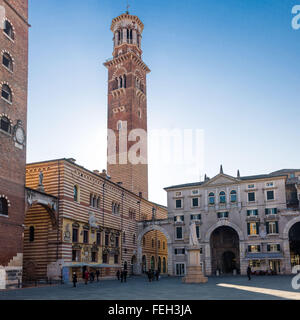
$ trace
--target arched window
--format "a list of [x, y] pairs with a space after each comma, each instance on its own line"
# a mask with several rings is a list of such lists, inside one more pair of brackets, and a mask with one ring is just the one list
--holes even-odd
[[30, 242], [34, 242], [35, 238], [35, 229], [32, 225], [29, 229], [29, 240]]
[[123, 78], [121, 75], [119, 78], [119, 88], [122, 88], [123, 86]]
[[237, 192], [234, 190], [232, 190], [230, 194], [231, 200], [231, 202], [236, 202], [237, 200]]
[[3, 215], [8, 216], [8, 203], [7, 199], [4, 198], [0, 198], [0, 215]]
[[166, 259], [167, 258], [163, 257], [163, 273], [166, 273], [167, 272], [166, 263]]
[[0, 121], [0, 129], [8, 133], [11, 133], [11, 123], [9, 119], [7, 117], [3, 116]]
[[79, 202], [79, 190], [77, 185], [75, 185], [73, 189], [73, 195], [74, 201]]
[[2, 63], [5, 67], [11, 71], [13, 71], [13, 60], [9, 54], [5, 52], [4, 51], [2, 58]]
[[151, 258], [151, 269], [154, 270], [155, 270], [155, 259], [153, 255]]
[[119, 46], [122, 42], [123, 38], [123, 31], [121, 30], [116, 31], [118, 32], [118, 44]]
[[125, 73], [123, 76], [123, 88], [126, 88], [127, 79]]
[[161, 245], [161, 243], [159, 239], [158, 241], [158, 249], [160, 249]]
[[14, 40], [14, 33], [13, 28], [11, 24], [7, 19], [5, 22], [4, 32], [10, 39]]
[[3, 98], [8, 101], [11, 102], [12, 102], [12, 92], [10, 88], [7, 84], [3, 84], [2, 87], [2, 93], [1, 91], [2, 98]]
[[226, 203], [226, 195], [224, 191], [221, 191], [219, 195], [219, 202], [222, 203]]
[[138, 111], [138, 116], [141, 120], [142, 116], [142, 112], [140, 108]]
[[215, 196], [213, 192], [212, 192], [210, 193], [209, 194], [209, 204], [212, 204], [210, 205], [215, 204]]

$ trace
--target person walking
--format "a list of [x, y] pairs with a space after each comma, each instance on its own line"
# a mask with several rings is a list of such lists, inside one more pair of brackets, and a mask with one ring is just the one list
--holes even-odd
[[119, 282], [120, 279], [120, 270], [117, 270], [117, 271], [116, 275]]
[[156, 278], [156, 281], [159, 281], [159, 277], [160, 273], [158, 269], [155, 274]]
[[251, 280], [251, 269], [250, 264], [247, 269], [247, 272], [248, 280]]
[[123, 283], [124, 277], [124, 273], [125, 272], [121, 271], [121, 276], [120, 274], [121, 282], [122, 283]]
[[84, 276], [85, 280], [85, 285], [89, 284], [88, 283], [89, 277], [89, 273], [86, 269]]
[[97, 268], [96, 273], [97, 282], [99, 282], [99, 278], [100, 274], [99, 270]]
[[76, 287], [77, 280], [77, 276], [75, 272], [73, 274], [73, 287]]
[[124, 278], [124, 282], [127, 282], [127, 270], [124, 270], [123, 276]]
[[92, 283], [94, 280], [94, 273], [92, 270], [90, 273], [90, 282]]

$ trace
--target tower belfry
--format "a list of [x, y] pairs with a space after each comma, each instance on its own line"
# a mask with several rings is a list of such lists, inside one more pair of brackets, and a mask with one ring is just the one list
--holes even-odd
[[[127, 12], [113, 19], [111, 26], [111, 30], [114, 36], [113, 41], [113, 58], [104, 63], [108, 70], [108, 157], [107, 170], [113, 181], [118, 182], [122, 182], [125, 188], [147, 199], [148, 195], [147, 124], [146, 77], [150, 70], [142, 59], [141, 43], [144, 26], [138, 17], [128, 13], [129, 6], [127, 4]], [[115, 139], [111, 138], [112, 132]]]

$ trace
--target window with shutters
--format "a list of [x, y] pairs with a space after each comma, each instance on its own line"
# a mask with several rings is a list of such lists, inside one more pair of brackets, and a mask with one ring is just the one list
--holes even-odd
[[252, 216], [258, 216], [258, 209], [250, 209], [252, 210], [247, 210], [247, 216], [251, 217]]
[[192, 198], [192, 207], [194, 208], [195, 207], [199, 207], [199, 198]]
[[277, 208], [266, 208], [265, 210], [265, 214], [268, 215], [276, 215], [278, 211]]
[[236, 190], [232, 190], [230, 194], [230, 200], [232, 203], [237, 202], [237, 194]]
[[268, 244], [267, 247], [267, 251], [270, 252], [278, 252], [282, 249], [281, 248], [280, 244]]
[[247, 224], [248, 230], [248, 235], [258, 235], [259, 233], [259, 223], [255, 222], [252, 222]]
[[261, 251], [261, 249], [260, 245], [249, 245], [248, 248], [248, 252], [253, 253], [257, 253]]
[[182, 207], [182, 200], [180, 199], [176, 199], [176, 204], [175, 202], [176, 209], [181, 209]]
[[267, 222], [266, 224], [267, 234], [277, 234], [279, 233], [278, 222], [279, 221], [275, 221], [270, 222]]

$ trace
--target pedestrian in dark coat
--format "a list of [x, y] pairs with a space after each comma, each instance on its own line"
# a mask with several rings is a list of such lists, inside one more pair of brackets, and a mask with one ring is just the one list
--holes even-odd
[[120, 270], [118, 270], [116, 274], [118, 281], [120, 280]]
[[73, 274], [73, 287], [76, 287], [77, 280], [77, 276], [75, 272]]
[[156, 281], [159, 281], [159, 277], [160, 273], [159, 270], [157, 270], [155, 275], [156, 277]]
[[247, 269], [247, 272], [248, 280], [251, 280], [251, 269], [250, 264]]
[[97, 268], [96, 273], [97, 282], [99, 282], [99, 278], [100, 274], [99, 270]]
[[124, 273], [125, 272], [121, 271], [121, 276], [120, 274], [121, 279], [121, 283], [123, 283], [124, 277]]
[[127, 282], [127, 270], [124, 270], [123, 274], [124, 280], [124, 282]]

